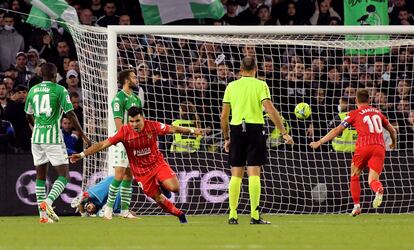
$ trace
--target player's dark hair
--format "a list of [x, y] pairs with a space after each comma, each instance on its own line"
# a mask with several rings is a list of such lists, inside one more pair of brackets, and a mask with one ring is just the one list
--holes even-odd
[[369, 93], [367, 89], [359, 89], [357, 92], [357, 99], [359, 103], [368, 103], [369, 101]]
[[251, 71], [256, 69], [257, 67], [256, 61], [254, 57], [250, 56], [247, 56], [242, 59], [241, 68], [242, 70], [247, 71]]
[[41, 71], [42, 77], [44, 81], [53, 81], [56, 79], [57, 73], [57, 67], [52, 63], [46, 63], [41, 66]]
[[142, 108], [136, 106], [132, 106], [132, 107], [128, 109], [128, 116], [133, 117], [135, 117], [137, 115], [141, 115], [141, 116], [143, 115], [143, 111]]
[[118, 82], [122, 85], [124, 85], [126, 80], [128, 79], [131, 73], [136, 72], [132, 69], [125, 69], [127, 70], [123, 70], [119, 73], [118, 78]]

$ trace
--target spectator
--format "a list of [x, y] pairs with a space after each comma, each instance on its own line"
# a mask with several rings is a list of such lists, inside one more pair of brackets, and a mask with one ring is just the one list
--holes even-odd
[[76, 58], [76, 56], [72, 54], [74, 53], [71, 49], [68, 42], [64, 40], [57, 42], [57, 46], [56, 48], [57, 52], [57, 56], [51, 59], [51, 61], [55, 63], [58, 69], [59, 74], [63, 77], [65, 76], [68, 69], [67, 68], [71, 59], [72, 58]]
[[355, 98], [356, 96], [356, 89], [351, 86], [349, 86], [345, 88], [343, 92], [343, 96], [346, 97], [351, 98]]
[[27, 55], [27, 68], [30, 73], [33, 74], [35, 73], [36, 68], [40, 62], [39, 53], [36, 49], [32, 48], [28, 50]]
[[81, 102], [79, 94], [75, 92], [71, 93], [70, 92], [70, 97], [74, 110], [75, 113], [78, 119], [81, 126], [83, 127], [83, 109], [81, 105]]
[[131, 19], [129, 15], [127, 14], [123, 14], [119, 16], [119, 25], [131, 25]]
[[4, 14], [3, 19], [4, 26], [2, 30], [0, 30], [0, 72], [4, 71], [10, 67], [10, 65], [14, 63], [16, 58], [16, 54], [24, 50], [25, 45], [24, 41], [23, 36], [16, 31], [14, 27], [15, 22], [14, 20], [14, 16], [10, 14]]
[[16, 81], [12, 78], [10, 76], [6, 76], [6, 74], [3, 80], [3, 84], [4, 83], [9, 94], [10, 93], [11, 93], [12, 90], [14, 85], [16, 85], [15, 83]]
[[79, 139], [79, 137], [76, 132], [76, 131], [73, 130], [73, 127], [71, 122], [68, 118], [64, 117], [63, 117], [61, 121], [61, 128], [63, 136], [67, 151], [67, 154], [70, 155], [77, 153], [76, 146], [77, 143]]
[[79, 77], [78, 73], [74, 70], [69, 70], [66, 75], [66, 83], [68, 87], [67, 88], [69, 93], [76, 93], [78, 94], [80, 99], [82, 99], [82, 92], [80, 87], [79, 86]]
[[[180, 104], [179, 111], [179, 117], [171, 124], [174, 126], [181, 126], [189, 128], [201, 128], [201, 124], [200, 119], [194, 106], [191, 102], [185, 102]], [[199, 135], [198, 136], [188, 135], [184, 135], [176, 133], [173, 136], [173, 141], [170, 150], [171, 152], [175, 152], [184, 153], [182, 152], [191, 153], [195, 152], [200, 149], [201, 143], [203, 136]]]
[[[312, 138], [319, 138], [324, 135], [328, 132], [328, 124], [332, 119], [331, 115], [333, 111], [330, 105], [327, 105], [326, 100], [326, 95], [325, 90], [321, 88], [317, 88], [314, 92], [314, 94], [311, 100], [312, 112], [311, 119], [311, 123], [307, 130], [307, 136]], [[323, 147], [322, 150], [328, 151], [327, 145], [324, 149]]]
[[266, 5], [262, 4], [258, 9], [256, 13], [258, 18], [260, 19], [260, 21], [259, 25], [270, 25], [271, 23], [270, 8]]
[[28, 87], [30, 79], [32, 75], [27, 66], [27, 55], [23, 52], [18, 52], [16, 56], [15, 62], [16, 62], [14, 66], [18, 73], [17, 78], [16, 80], [21, 84], [23, 84]]
[[[276, 20], [276, 24], [279, 25], [301, 25], [305, 24], [305, 23], [302, 17], [298, 14], [297, 10], [297, 6], [295, 2], [294, 1], [290, 1], [284, 7], [286, 11], [281, 13], [279, 18]], [[272, 8], [272, 13], [276, 12], [276, 8]], [[275, 21], [275, 17], [273, 17], [274, 19]]]
[[92, 0], [90, 8], [92, 12], [92, 23], [96, 23], [99, 17], [103, 16], [105, 13], [105, 12], [102, 5], [101, 0]]
[[98, 18], [98, 19], [96, 22], [97, 26], [106, 27], [109, 25], [118, 25], [119, 23], [119, 16], [115, 14], [116, 10], [116, 6], [114, 1], [113, 0], [109, 0], [105, 2], [104, 6], [104, 10], [105, 14]]
[[399, 15], [401, 10], [407, 9], [406, 0], [394, 0], [390, 9], [391, 9], [391, 11], [389, 10], [390, 25], [396, 25], [401, 24], [400, 22]]
[[309, 20], [312, 25], [329, 25], [332, 17], [336, 17], [340, 19], [340, 17], [338, 13], [330, 6], [330, 2], [325, 0], [321, 0], [323, 1], [315, 1], [315, 11], [311, 18]]
[[[5, 83], [4, 82], [0, 82], [0, 107], [1, 105], [3, 112], [5, 108], [6, 108], [8, 100], [8, 90]], [[0, 119], [2, 119], [1, 116], [2, 118], [3, 113], [0, 114]]]
[[6, 120], [10, 121], [14, 127], [16, 139], [13, 144], [17, 152], [29, 152], [31, 147], [30, 139], [31, 137], [31, 132], [32, 132], [26, 119], [26, 115], [24, 109], [25, 102], [27, 94], [27, 87], [23, 85], [18, 85], [13, 88], [12, 93], [10, 100], [7, 105], [5, 111], [5, 116]]
[[225, 24], [233, 25], [237, 25], [237, 16], [238, 12], [237, 11], [239, 7], [238, 2], [235, 0], [228, 0], [226, 4], [227, 10], [226, 14], [224, 15], [222, 19], [224, 20]]
[[248, 8], [239, 14], [238, 13], [237, 20], [237, 24], [240, 25], [256, 25], [260, 24], [260, 20], [258, 16], [257, 17], [257, 12], [259, 8], [259, 3], [260, 5], [261, 0], [248, 0], [248, 4], [249, 4]]
[[398, 15], [398, 25], [413, 25], [414, 23], [414, 19], [412, 13], [409, 13], [408, 9], [404, 8], [402, 9], [400, 9]]
[[83, 8], [79, 16], [79, 20], [81, 24], [85, 25], [92, 26], [94, 25], [93, 16], [93, 15], [92, 11], [88, 8]]
[[397, 93], [396, 91], [394, 103], [399, 103], [400, 100], [405, 100], [410, 101], [411, 93], [411, 86], [408, 80], [399, 80], [397, 86]]

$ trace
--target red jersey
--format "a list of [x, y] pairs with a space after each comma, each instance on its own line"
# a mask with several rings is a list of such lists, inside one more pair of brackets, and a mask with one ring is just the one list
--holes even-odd
[[356, 150], [363, 147], [367, 145], [382, 145], [385, 149], [385, 145], [383, 137], [383, 127], [388, 126], [389, 122], [385, 116], [377, 109], [367, 105], [361, 107], [358, 109], [351, 111], [341, 124], [346, 127], [353, 126], [357, 131], [358, 137], [356, 143]]
[[123, 125], [114, 136], [108, 138], [109, 142], [113, 145], [117, 144], [118, 142], [122, 142], [126, 150], [130, 166], [133, 173], [139, 176], [146, 174], [157, 167], [156, 163], [164, 161], [163, 155], [159, 150], [157, 144], [157, 139], [158, 135], [163, 135], [168, 134], [169, 126], [155, 121], [145, 120], [143, 129], [139, 132], [136, 131], [128, 124]]

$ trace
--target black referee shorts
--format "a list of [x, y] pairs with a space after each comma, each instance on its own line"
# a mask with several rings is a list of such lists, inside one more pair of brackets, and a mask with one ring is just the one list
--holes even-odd
[[264, 126], [261, 124], [246, 124], [246, 128], [244, 132], [242, 125], [230, 125], [230, 153], [229, 162], [231, 166], [249, 166], [264, 165], [267, 159], [267, 155], [266, 142], [267, 136], [265, 133]]

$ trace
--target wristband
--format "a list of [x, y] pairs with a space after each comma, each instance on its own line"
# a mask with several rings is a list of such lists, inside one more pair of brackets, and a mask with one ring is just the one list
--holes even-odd
[[81, 158], [85, 158], [86, 156], [84, 152], [81, 152], [80, 154]]
[[195, 131], [192, 127], [190, 130], [191, 135], [192, 134], [196, 133], [195, 132]]

